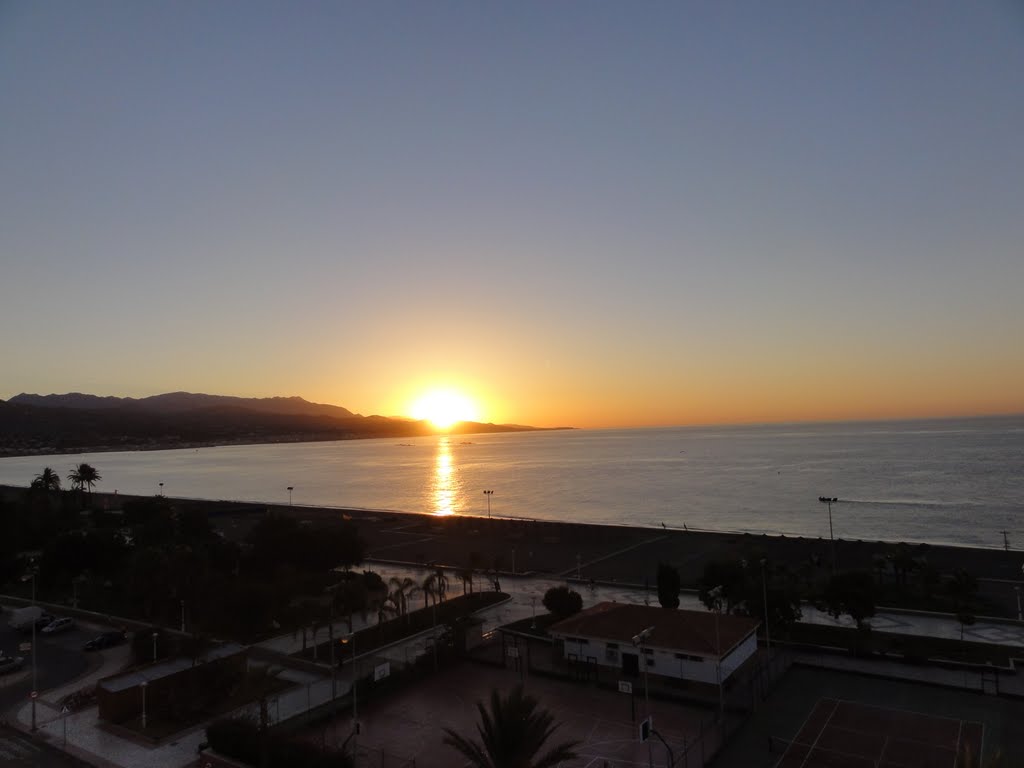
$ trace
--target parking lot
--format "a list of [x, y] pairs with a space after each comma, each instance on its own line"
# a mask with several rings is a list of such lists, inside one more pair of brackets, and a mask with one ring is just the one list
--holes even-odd
[[[36, 631], [36, 656], [37, 690], [44, 691], [60, 686], [82, 675], [101, 660], [94, 655], [83, 650], [85, 643], [107, 628], [89, 623], [76, 622], [73, 628], [54, 634], [46, 634]], [[6, 607], [0, 614], [0, 651], [6, 656], [21, 656], [25, 660], [20, 670], [0, 675], [0, 713], [27, 701], [32, 688], [31, 671], [31, 650], [19, 650], [25, 644], [31, 644], [32, 636], [30, 631], [22, 632], [9, 628], [10, 609]]]

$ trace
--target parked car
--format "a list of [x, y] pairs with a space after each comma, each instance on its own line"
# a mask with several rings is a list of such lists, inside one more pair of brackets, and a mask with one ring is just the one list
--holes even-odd
[[118, 645], [126, 641], [126, 636], [124, 632], [118, 631], [109, 631], [101, 634], [88, 641], [84, 646], [84, 650], [88, 651], [101, 650]]
[[12, 610], [9, 622], [9, 626], [14, 629], [20, 631], [30, 631], [34, 623], [37, 629], [39, 629], [53, 621], [55, 617], [45, 612], [40, 606], [28, 606]]
[[19, 669], [23, 666], [24, 661], [23, 657], [0, 657], [0, 675], [15, 671]]
[[56, 617], [48, 613], [44, 613], [36, 620], [35, 625], [37, 630], [42, 630], [44, 629], [56, 620]]
[[53, 619], [49, 624], [42, 628], [42, 632], [45, 634], [51, 634], [69, 630], [74, 627], [75, 623], [73, 619], [68, 617]]

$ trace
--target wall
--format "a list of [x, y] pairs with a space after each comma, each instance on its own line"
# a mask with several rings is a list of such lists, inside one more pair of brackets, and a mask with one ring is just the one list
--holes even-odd
[[[655, 662], [647, 666], [648, 673], [662, 676], [714, 684], [718, 683], [718, 673], [714, 657], [701, 659], [673, 651], [648, 647], [646, 655], [629, 643], [618, 643], [618, 649], [609, 649], [606, 641], [593, 638], [566, 638], [564, 644], [564, 654], [567, 659], [574, 654], [581, 662], [590, 657], [596, 658], [598, 665], [616, 669], [622, 669], [622, 654], [633, 654], [644, 657], [639, 660], [640, 675], [644, 674], [644, 659]], [[756, 652], [757, 644], [756, 634], [752, 632], [746, 639], [722, 660], [721, 677], [723, 682], [750, 657]]]

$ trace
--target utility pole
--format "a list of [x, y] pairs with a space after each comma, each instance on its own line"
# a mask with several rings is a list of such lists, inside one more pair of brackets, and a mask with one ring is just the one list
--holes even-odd
[[832, 566], [833, 574], [836, 570], [836, 555], [831, 508], [831, 504], [839, 500], [835, 497], [819, 497], [819, 502], [826, 503], [828, 507], [828, 512], [830, 531], [830, 537], [832, 560]]
[[1004, 530], [998, 531], [1003, 535], [1004, 541], [1004, 550], [1007, 551], [1010, 549], [1008, 539], [1008, 531]]

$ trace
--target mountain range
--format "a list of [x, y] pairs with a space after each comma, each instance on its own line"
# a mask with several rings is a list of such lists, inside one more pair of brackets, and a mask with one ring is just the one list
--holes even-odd
[[[162, 449], [188, 446], [351, 439], [379, 437], [415, 437], [437, 432], [427, 421], [361, 415], [339, 406], [309, 402], [299, 397], [251, 398], [176, 392], [141, 398], [104, 397], [78, 393], [46, 395], [20, 394], [0, 403], [0, 455], [70, 453], [116, 450]], [[447, 431], [461, 434], [533, 430], [533, 427], [464, 422]]]

